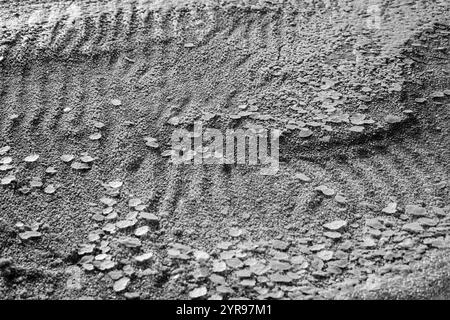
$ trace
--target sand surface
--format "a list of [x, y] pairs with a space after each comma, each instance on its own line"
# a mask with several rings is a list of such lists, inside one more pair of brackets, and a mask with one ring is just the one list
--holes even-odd
[[[449, 198], [450, 125], [450, 47], [449, 3], [443, 1], [81, 1], [33, 1], [24, 5], [0, 0], [0, 233], [0, 297], [8, 299], [54, 299], [77, 298], [112, 299], [174, 299], [178, 298], [229, 299], [449, 298], [450, 203]], [[173, 165], [161, 154], [170, 148], [170, 137], [175, 128], [191, 129], [195, 121], [219, 130], [247, 128], [255, 125], [281, 130], [279, 171], [273, 175], [261, 175], [259, 165]], [[145, 144], [148, 136], [157, 139], [157, 149]], [[341, 227], [323, 225], [341, 220]]]

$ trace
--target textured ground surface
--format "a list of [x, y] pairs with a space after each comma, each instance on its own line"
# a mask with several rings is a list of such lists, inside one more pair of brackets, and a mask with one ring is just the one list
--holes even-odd
[[[9, 1], [0, 1], [0, 268], [0, 296], [6, 298], [244, 298], [307, 299], [356, 298], [449, 298], [450, 248], [449, 171], [450, 40], [449, 7], [447, 1], [276, 1], [115, 1], [31, 1], [22, 7]], [[175, 128], [189, 128], [198, 120], [215, 129], [246, 128], [256, 125], [284, 130], [280, 142], [280, 171], [274, 176], [263, 176], [256, 167], [240, 165], [173, 166], [160, 153], [170, 148], [170, 135]], [[158, 139], [159, 148], [146, 146], [145, 137]]]

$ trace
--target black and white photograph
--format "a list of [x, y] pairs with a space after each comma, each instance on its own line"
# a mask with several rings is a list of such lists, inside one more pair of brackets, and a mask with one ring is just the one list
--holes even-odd
[[0, 300], [16, 302], [20, 300], [59, 301], [113, 300], [136, 304], [168, 301], [163, 314], [181, 319], [246, 316], [278, 318], [286, 305], [299, 309], [306, 300], [322, 300], [323, 307], [332, 300], [450, 300], [450, 0], [0, 0]]

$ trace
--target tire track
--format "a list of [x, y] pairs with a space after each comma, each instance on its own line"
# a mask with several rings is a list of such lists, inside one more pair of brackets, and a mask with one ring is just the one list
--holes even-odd
[[32, 120], [31, 125], [31, 129], [30, 134], [37, 136], [45, 136], [49, 133], [42, 129], [42, 125], [45, 120], [45, 118], [49, 116], [47, 112], [51, 110], [51, 104], [49, 100], [49, 75], [52, 69], [48, 68], [44, 68], [40, 71], [40, 75], [37, 81], [34, 85], [34, 90], [36, 90], [36, 96], [38, 109], [35, 116]]
[[83, 46], [93, 34], [93, 25], [92, 27], [93, 22], [91, 17], [84, 17], [74, 22], [74, 28], [78, 28], [72, 36], [66, 40], [66, 44], [64, 44], [64, 48], [61, 48], [62, 52], [62, 56], [69, 57], [73, 54], [84, 53]]
[[[362, 159], [355, 154], [352, 139], [335, 146], [330, 143], [321, 149], [302, 149], [304, 140], [288, 142], [284, 149], [295, 153], [286, 159], [279, 174], [269, 177], [260, 176], [256, 169], [243, 166], [176, 166], [167, 164], [158, 153], [166, 148], [170, 132], [175, 126], [168, 126], [167, 121], [174, 116], [187, 119], [182, 125], [187, 127], [203, 112], [220, 110], [218, 124], [231, 123], [238, 129], [246, 120], [231, 122], [225, 116], [235, 113], [239, 102], [248, 103], [247, 95], [263, 102], [271, 92], [275, 98], [262, 106], [270, 112], [287, 113], [284, 91], [295, 92], [300, 88], [280, 76], [269, 75], [261, 87], [248, 68], [260, 69], [277, 65], [288, 68], [306, 58], [317, 59], [316, 71], [321, 71], [323, 61], [313, 51], [320, 49], [321, 37], [295, 42], [320, 27], [331, 30], [330, 24], [307, 26], [298, 37], [291, 25], [293, 18], [288, 11], [224, 9], [212, 14], [201, 11], [152, 10], [145, 22], [139, 21], [140, 11], [134, 2], [128, 7], [117, 7], [116, 11], [101, 11], [91, 17], [84, 17], [76, 27], [67, 26], [67, 19], [60, 17], [51, 32], [49, 43], [54, 56], [43, 55], [32, 65], [23, 65], [21, 69], [5, 69], [5, 77], [2, 81], [2, 103], [7, 105], [0, 113], [2, 136], [24, 152], [53, 149], [50, 159], [57, 159], [61, 150], [79, 155], [86, 151], [99, 158], [90, 172], [77, 182], [81, 186], [84, 177], [98, 182], [118, 177], [132, 183], [132, 192], [147, 196], [152, 211], [167, 220], [167, 227], [188, 225], [199, 232], [207, 231], [207, 241], [214, 241], [211, 236], [221, 236], [231, 220], [235, 225], [271, 235], [284, 231], [287, 225], [298, 222], [304, 230], [316, 227], [330, 217], [351, 216], [357, 202], [368, 199], [381, 208], [392, 196], [407, 204], [418, 199], [431, 202], [433, 196], [424, 190], [437, 175], [448, 176], [446, 156], [424, 159], [431, 148], [418, 141], [424, 150], [416, 153], [410, 141], [399, 139], [409, 133], [408, 129], [387, 131], [382, 138], [386, 152], [382, 153], [371, 145], [373, 138], [354, 138], [358, 145], [374, 152]], [[9, 51], [9, 57], [26, 60], [40, 31], [31, 37], [17, 36], [18, 44]], [[324, 197], [313, 189], [322, 183], [342, 193], [349, 201], [346, 212], [331, 198]], [[106, 123], [99, 142], [88, 141], [94, 119]], [[313, 3], [307, 10], [318, 9], [322, 12], [306, 20], [312, 23], [326, 19], [328, 10]], [[310, 184], [301, 184], [291, 176], [296, 169], [314, 177]], [[7, 114], [16, 109], [24, 119], [19, 118], [17, 130], [11, 130]], [[148, 149], [142, 139], [147, 136], [157, 137], [162, 146], [156, 150]], [[236, 57], [236, 50], [241, 49], [252, 51], [253, 55]], [[121, 99], [121, 106], [111, 106], [111, 99]], [[71, 58], [63, 63], [60, 58], [61, 52]], [[340, 108], [356, 109], [356, 105], [351, 104]], [[387, 111], [400, 111], [392, 107], [386, 105]], [[90, 56], [80, 58], [78, 50]], [[86, 212], [80, 200], [79, 212]], [[40, 140], [43, 136], [48, 143], [43, 146]], [[202, 25], [205, 15], [209, 19]]]
[[8, 118], [14, 113], [14, 109], [17, 104], [17, 95], [12, 98], [13, 103], [10, 104], [8, 101], [10, 96], [11, 90], [10, 91], [11, 83], [20, 83], [20, 77], [18, 76], [11, 81], [9, 81], [4, 77], [0, 77], [0, 81], [1, 85], [0, 90], [0, 104], [3, 110], [0, 114], [0, 133], [3, 137], [10, 134], [12, 128], [12, 121]]
[[[108, 33], [108, 29], [112, 28], [111, 23], [108, 18], [109, 18], [110, 14], [108, 13], [102, 13], [97, 17], [96, 18], [94, 23], [95, 34], [92, 38], [92, 40], [89, 40], [87, 47], [91, 49], [91, 50], [95, 52], [95, 48], [101, 48], [104, 44], [105, 38], [106, 37]], [[98, 49], [96, 50], [99, 51]]]
[[25, 139], [28, 143], [28, 147], [32, 147], [36, 143], [33, 140], [32, 132], [34, 128], [33, 126], [34, 122], [33, 121], [38, 113], [40, 112], [40, 108], [38, 100], [39, 94], [39, 82], [42, 75], [41, 66], [35, 66], [29, 65], [24, 68], [24, 73], [23, 80], [19, 89], [18, 89], [21, 95], [22, 102], [20, 106], [21, 108], [21, 112], [23, 115], [23, 119], [19, 123], [19, 129]]
[[[62, 64], [57, 63], [51, 66], [53, 67], [47, 69], [49, 79], [48, 80], [46, 92], [48, 96], [46, 99], [48, 105], [43, 107], [46, 111], [46, 114], [42, 122], [41, 128], [41, 132], [50, 137], [57, 133], [58, 133], [58, 123], [63, 111], [67, 97], [67, 92], [66, 83], [68, 75], [67, 74], [67, 68]], [[59, 137], [55, 137], [56, 141]]]

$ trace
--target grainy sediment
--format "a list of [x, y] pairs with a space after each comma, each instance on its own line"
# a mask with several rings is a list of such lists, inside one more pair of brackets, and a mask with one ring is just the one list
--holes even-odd
[[[16, 182], [0, 187], [0, 259], [11, 259], [1, 268], [0, 298], [123, 298], [125, 292], [136, 292], [141, 299], [198, 297], [188, 294], [197, 288], [207, 288], [207, 293], [199, 298], [284, 298], [291, 299], [376, 298], [420, 299], [449, 298], [449, 255], [450, 242], [449, 173], [450, 153], [449, 96], [450, 82], [450, 43], [449, 4], [445, 1], [379, 1], [380, 26], [368, 12], [367, 1], [147, 1], [30, 1], [25, 5], [0, 0], [0, 147], [12, 147], [3, 157], [12, 156]], [[170, 135], [175, 128], [191, 129], [194, 122], [202, 120], [205, 126], [221, 129], [246, 128], [254, 124], [284, 131], [280, 141], [280, 171], [274, 176], [259, 175], [259, 168], [242, 165], [173, 166], [160, 153], [170, 148]], [[129, 229], [99, 232], [109, 251], [96, 239], [94, 253], [79, 254], [80, 245], [89, 243], [88, 237], [112, 222], [91, 219], [105, 207], [113, 207], [121, 219], [131, 212], [128, 201], [138, 197], [159, 222], [141, 219]], [[131, 279], [122, 291], [107, 270], [89, 270], [81, 256], [101, 254], [111, 254], [115, 268]], [[407, 205], [424, 206], [431, 221], [421, 232], [404, 231], [403, 225], [416, 220], [404, 210]], [[151, 229], [138, 248], [122, 248], [119, 240], [148, 223]], [[85, 152], [95, 159], [88, 170], [82, 172], [61, 161], [61, 156], [70, 154], [79, 159]], [[340, 239], [334, 241], [324, 235], [323, 224], [340, 219], [349, 222]], [[239, 276], [236, 270], [252, 267], [238, 264], [252, 257], [269, 268], [265, 273]], [[39, 239], [22, 240], [19, 234], [38, 221]], [[346, 198], [343, 202], [323, 195], [314, 188], [324, 185]], [[321, 244], [340, 258], [318, 258], [314, 246]], [[148, 264], [135, 263], [134, 257], [145, 252], [154, 253]], [[227, 271], [212, 272], [214, 261], [227, 261]], [[81, 285], [67, 285], [74, 269], [79, 273]], [[112, 206], [99, 202], [108, 192], [118, 202]], [[147, 147], [145, 137], [154, 137], [160, 145], [157, 149]], [[387, 214], [382, 211], [390, 202], [399, 205], [395, 213]], [[42, 189], [29, 187], [33, 176], [44, 182]], [[22, 160], [33, 153], [40, 156], [36, 163], [26, 164]], [[294, 177], [299, 171], [313, 180], [305, 184]], [[124, 182], [119, 188], [106, 187], [101, 184], [113, 181]], [[306, 265], [291, 262], [295, 256], [303, 256]], [[57, 187], [53, 194], [41, 191], [50, 184]], [[251, 113], [236, 118], [244, 104]], [[218, 242], [231, 241], [229, 248], [217, 248]], [[56, 168], [54, 176], [44, 173], [50, 165]], [[371, 122], [358, 125], [355, 115]], [[362, 240], [370, 237], [376, 243], [370, 246]], [[196, 259], [195, 250], [209, 253]], [[378, 218], [381, 228], [368, 225]], [[90, 135], [101, 132], [101, 139], [93, 140]], [[111, 99], [120, 99], [120, 105], [111, 105]], [[312, 136], [301, 137], [306, 127]], [[0, 171], [0, 179], [12, 173]], [[94, 127], [98, 121], [106, 125], [102, 128]], [[232, 259], [223, 253], [234, 251]]]

